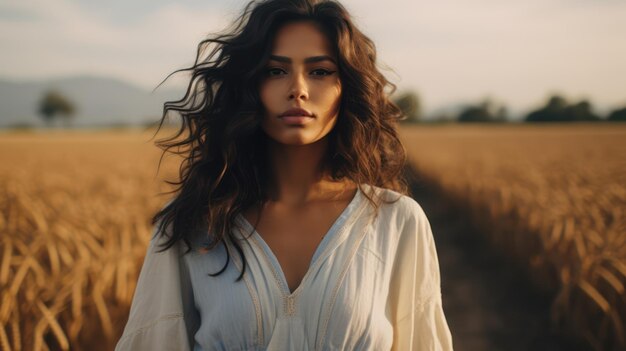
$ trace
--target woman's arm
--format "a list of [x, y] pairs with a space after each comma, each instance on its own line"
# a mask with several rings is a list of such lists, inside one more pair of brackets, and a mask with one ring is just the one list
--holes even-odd
[[162, 235], [157, 235], [153, 233], [138, 280], [131, 306], [129, 318], [122, 335], [116, 346], [115, 351], [168, 350], [190, 351], [193, 347], [193, 337], [199, 326], [199, 317], [194, 306], [192, 289], [187, 268], [178, 244], [163, 252], [157, 253], [159, 246], [166, 238]]
[[442, 307], [439, 264], [433, 236], [429, 222], [420, 205], [412, 199], [408, 198], [406, 202], [408, 209], [404, 225], [400, 226], [401, 230], [395, 258], [390, 287], [389, 306], [390, 319], [394, 328], [394, 339], [392, 350], [447, 351], [453, 350], [451, 334]]

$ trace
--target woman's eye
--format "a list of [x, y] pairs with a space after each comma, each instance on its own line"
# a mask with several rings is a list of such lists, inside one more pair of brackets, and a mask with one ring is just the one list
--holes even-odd
[[269, 76], [275, 76], [279, 75], [284, 72], [282, 69], [276, 68], [270, 68], [266, 70], [266, 74]]
[[335, 72], [334, 71], [330, 71], [325, 69], [317, 69], [312, 72], [313, 75], [320, 76], [326, 76], [331, 74]]

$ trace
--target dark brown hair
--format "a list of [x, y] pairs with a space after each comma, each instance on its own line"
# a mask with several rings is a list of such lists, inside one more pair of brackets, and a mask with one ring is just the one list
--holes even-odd
[[[152, 225], [159, 225], [157, 233], [165, 233], [164, 228], [170, 228], [163, 250], [168, 249], [182, 239], [191, 251], [191, 242], [198, 232], [205, 236], [205, 249], [210, 250], [221, 242], [233, 244], [243, 261], [243, 268], [239, 280], [245, 271], [246, 263], [242, 250], [232, 232], [236, 216], [252, 206], [266, 202], [267, 172], [263, 145], [267, 137], [259, 126], [264, 112], [257, 88], [270, 54], [275, 33], [286, 23], [305, 20], [314, 22], [327, 35], [335, 50], [342, 89], [338, 121], [329, 135], [329, 145], [324, 165], [333, 180], [350, 180], [362, 189], [362, 184], [374, 185], [407, 194], [407, 185], [401, 173], [407, 158], [397, 134], [397, 122], [404, 116], [388, 96], [397, 88], [377, 70], [375, 44], [355, 26], [345, 8], [336, 1], [294, 0], [251, 1], [228, 32], [200, 42], [194, 66], [174, 72], [187, 71], [192, 75], [185, 95], [182, 99], [165, 103], [159, 131], [169, 112], [181, 115], [182, 125], [174, 136], [157, 142], [164, 154], [168, 151], [185, 156], [180, 168], [180, 180], [169, 184], [178, 186], [174, 191], [177, 195], [152, 218]], [[363, 192], [376, 209], [379, 205], [372, 195]], [[227, 267], [230, 257], [227, 249], [227, 259], [223, 268], [212, 276], [222, 273]]]

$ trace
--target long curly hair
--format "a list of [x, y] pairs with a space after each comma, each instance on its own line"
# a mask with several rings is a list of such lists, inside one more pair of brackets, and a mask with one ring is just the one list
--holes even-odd
[[[333, 180], [347, 180], [356, 183], [376, 209], [379, 205], [374, 193], [364, 192], [363, 184], [378, 186], [407, 194], [407, 186], [402, 171], [406, 161], [406, 153], [397, 133], [398, 121], [405, 118], [401, 111], [388, 97], [397, 88], [377, 69], [375, 44], [355, 26], [347, 10], [339, 2], [327, 0], [268, 0], [250, 2], [228, 31], [204, 40], [199, 45], [193, 66], [172, 72], [190, 71], [191, 76], [185, 95], [181, 100], [166, 102], [157, 133], [170, 113], [181, 115], [182, 125], [174, 136], [155, 142], [162, 150], [185, 156], [179, 170], [180, 181], [167, 183], [176, 186], [174, 198], [152, 217], [152, 225], [158, 225], [157, 233], [165, 233], [165, 228], [170, 229], [161, 251], [171, 248], [178, 240], [183, 240], [191, 251], [191, 243], [199, 232], [206, 237], [202, 248], [207, 251], [222, 243], [231, 243], [242, 259], [243, 268], [237, 280], [241, 279], [247, 267], [243, 251], [232, 231], [237, 216], [252, 206], [267, 202], [267, 172], [263, 145], [268, 139], [260, 126], [264, 111], [259, 94], [258, 87], [271, 52], [273, 38], [282, 25], [295, 21], [313, 21], [327, 36], [337, 56], [342, 92], [337, 123], [329, 134], [328, 152], [325, 156], [325, 169]], [[231, 256], [226, 249], [227, 258], [223, 268], [211, 276], [221, 274], [227, 267]]]

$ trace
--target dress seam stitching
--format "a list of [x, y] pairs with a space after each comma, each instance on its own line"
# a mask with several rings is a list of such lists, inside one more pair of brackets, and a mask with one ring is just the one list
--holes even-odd
[[[258, 328], [257, 337], [257, 345], [262, 347], [264, 343], [264, 335], [262, 319], [262, 314], [260, 310], [260, 303], [258, 297], [252, 288], [248, 278], [244, 273], [243, 278], [244, 282], [249, 292], [254, 304], [255, 309], [255, 313], [257, 320], [257, 330]], [[233, 254], [233, 261], [237, 268], [241, 269], [237, 258]]]
[[[253, 244], [256, 246], [257, 250], [261, 252], [266, 262], [270, 267], [277, 286], [281, 287], [280, 290], [284, 290], [282, 285], [283, 285], [278, 275], [276, 268], [268, 255], [254, 236], [251, 236], [250, 239], [252, 239]], [[281, 292], [281, 294], [286, 292], [282, 291]]]
[[[339, 289], [343, 284], [344, 279], [356, 253], [362, 242], [365, 237], [366, 232], [368, 231], [371, 224], [369, 220], [365, 226], [358, 240], [358, 243], [355, 244], [350, 253], [349, 257], [344, 264], [337, 283], [334, 288], [331, 296], [331, 300], [326, 304], [325, 309], [327, 313], [326, 317], [324, 318], [320, 341], [318, 343], [318, 347], [315, 349], [321, 349], [322, 346], [326, 338], [326, 334], [328, 326], [329, 321], [331, 317], [331, 311], [335, 304]], [[357, 214], [360, 215], [364, 207], [366, 207], [362, 203]], [[358, 219], [358, 215], [354, 217]], [[355, 220], [350, 224], [354, 224]]]

